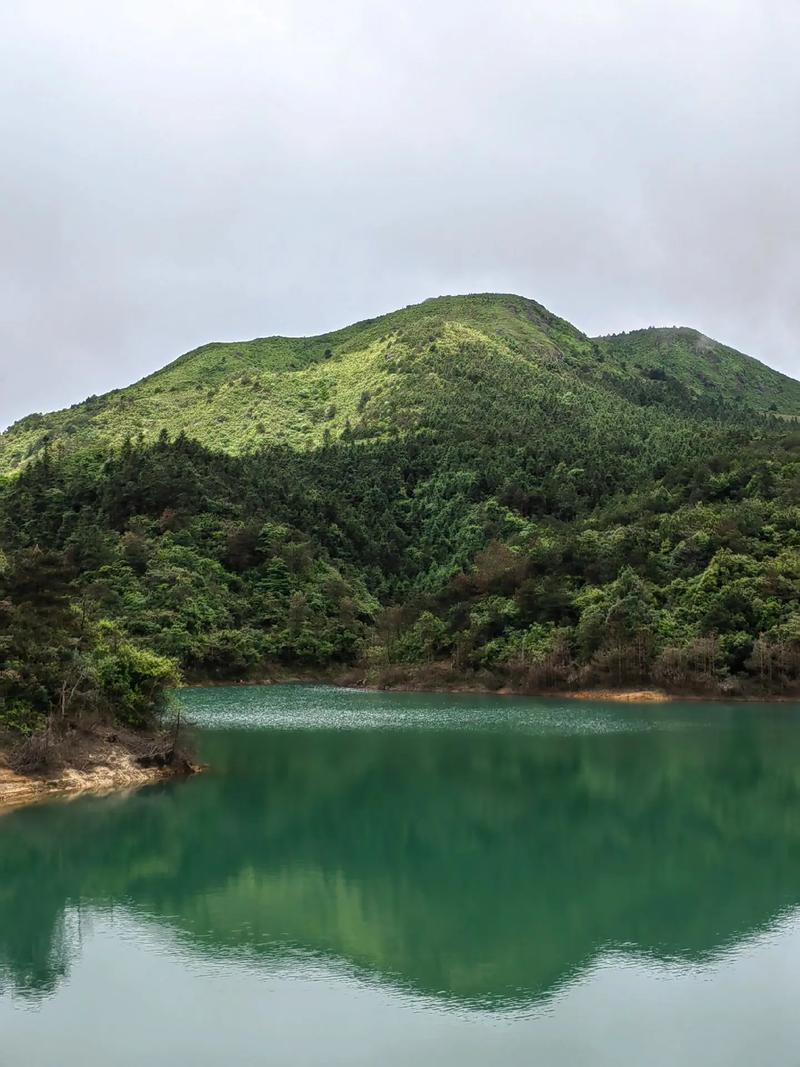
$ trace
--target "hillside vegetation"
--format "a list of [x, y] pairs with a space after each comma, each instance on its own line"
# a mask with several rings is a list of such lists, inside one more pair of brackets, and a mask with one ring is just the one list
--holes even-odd
[[0, 721], [24, 733], [87, 714], [116, 714], [135, 726], [157, 710], [177, 667], [192, 678], [239, 678], [299, 672], [383, 684], [473, 684], [531, 690], [654, 683], [676, 691], [753, 694], [795, 692], [800, 683], [800, 435], [768, 409], [791, 416], [797, 383], [780, 393], [781, 376], [731, 350], [715, 364], [707, 347], [666, 367], [665, 347], [647, 348], [650, 332], [594, 342], [532, 301], [504, 295], [438, 299], [316, 339], [203, 347], [129, 389], [55, 415], [23, 420], [2, 439], [5, 466], [18, 468], [0, 481]]
[[657, 380], [676, 379], [696, 396], [716, 395], [729, 402], [742, 401], [758, 410], [796, 416], [800, 410], [800, 383], [733, 349], [709, 338], [695, 330], [683, 327], [650, 328], [595, 339], [600, 351], [616, 364], [635, 370]]

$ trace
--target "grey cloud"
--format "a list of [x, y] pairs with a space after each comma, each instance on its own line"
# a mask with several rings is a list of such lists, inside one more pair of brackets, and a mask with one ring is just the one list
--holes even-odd
[[132, 381], [203, 341], [282, 333], [314, 333], [443, 292], [498, 290], [532, 295], [591, 334], [662, 322], [691, 324], [790, 373], [800, 374], [800, 308], [795, 291], [800, 263], [800, 68], [800, 8], [791, 0], [654, 0], [640, 4], [602, 0], [404, 3], [311, 0], [124, 2], [40, 0], [3, 5], [0, 21], [0, 424]]

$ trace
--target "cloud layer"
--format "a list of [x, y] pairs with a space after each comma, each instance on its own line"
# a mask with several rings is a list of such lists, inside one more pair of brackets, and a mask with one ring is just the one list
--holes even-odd
[[591, 334], [654, 324], [689, 324], [800, 377], [800, 63], [800, 7], [792, 0], [624, 0], [537, 2], [298, 0], [116, 0], [40, 0], [12, 3], [0, 10], [0, 330], [0, 424], [130, 382], [201, 342], [278, 333], [315, 333], [445, 292], [512, 291], [535, 297]]

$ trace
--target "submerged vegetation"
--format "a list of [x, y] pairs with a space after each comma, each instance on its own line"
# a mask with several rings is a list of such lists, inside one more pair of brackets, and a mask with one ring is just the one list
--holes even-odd
[[320, 338], [205, 346], [132, 387], [50, 416], [29, 416], [0, 438], [0, 463], [9, 471], [0, 489], [0, 717], [15, 730], [35, 731], [58, 715], [113, 714], [136, 726], [156, 714], [179, 668], [190, 678], [245, 678], [283, 671], [345, 671], [377, 685], [459, 678], [526, 689], [654, 683], [675, 690], [782, 693], [800, 686], [800, 435], [787, 420], [800, 412], [800, 384], [690, 331], [649, 331], [593, 341], [530, 300], [483, 296], [439, 299]]

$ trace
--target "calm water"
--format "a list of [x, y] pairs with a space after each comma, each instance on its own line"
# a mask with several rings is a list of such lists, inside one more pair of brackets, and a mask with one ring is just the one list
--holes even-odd
[[446, 696], [382, 695], [308, 687], [190, 690], [180, 696], [200, 728], [199, 745], [213, 772], [124, 796], [51, 804], [0, 817], [0, 1064], [4, 1067], [274, 1064], [486, 1065], [797, 1065], [800, 1055], [800, 714], [795, 708], [687, 705], [655, 707]]

